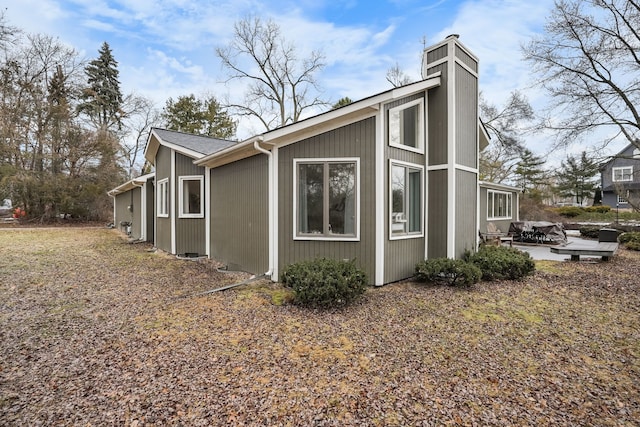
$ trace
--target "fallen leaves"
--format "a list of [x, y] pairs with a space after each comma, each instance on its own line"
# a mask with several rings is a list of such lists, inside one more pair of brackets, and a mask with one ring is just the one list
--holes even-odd
[[481, 283], [469, 291], [404, 283], [369, 290], [363, 299], [350, 307], [333, 310], [306, 310], [282, 302], [286, 292], [278, 285], [263, 281], [215, 294], [182, 298], [245, 278], [218, 272], [210, 263], [178, 260], [165, 254], [148, 252], [144, 245], [128, 245], [112, 230], [81, 229], [0, 231], [0, 420], [0, 424], [127, 425], [409, 425], [634, 425], [640, 417], [640, 283], [640, 256], [623, 250], [612, 262], [594, 264], [566, 263], [557, 268], [550, 267], [521, 282]]

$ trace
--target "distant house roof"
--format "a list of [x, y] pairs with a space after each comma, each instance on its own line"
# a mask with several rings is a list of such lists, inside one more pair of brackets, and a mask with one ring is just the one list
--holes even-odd
[[231, 141], [222, 139], [196, 135], [175, 131], [158, 128], [152, 128], [147, 143], [144, 155], [149, 162], [153, 162], [160, 144], [169, 147], [195, 160], [232, 146], [238, 143], [237, 141]]

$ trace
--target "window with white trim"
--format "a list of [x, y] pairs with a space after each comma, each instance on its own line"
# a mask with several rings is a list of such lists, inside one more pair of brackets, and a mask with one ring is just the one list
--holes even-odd
[[512, 193], [492, 190], [487, 190], [487, 219], [491, 220], [506, 219], [512, 219]]
[[346, 240], [357, 240], [359, 236], [359, 159], [295, 159], [294, 164], [294, 192], [295, 196], [294, 209], [294, 237], [300, 239], [324, 238]]
[[633, 166], [626, 166], [624, 167], [616, 167], [612, 168], [612, 176], [613, 182], [625, 182], [632, 181], [633, 173]]
[[625, 194], [625, 196], [623, 196], [619, 194], [617, 196], [617, 203], [620, 204], [628, 204], [628, 190]]
[[179, 217], [184, 218], [200, 218], [204, 217], [203, 201], [204, 199], [204, 176], [181, 176], [179, 179], [179, 193], [178, 197], [179, 203]]
[[169, 215], [168, 211], [169, 199], [169, 184], [168, 177], [159, 181], [157, 185], [157, 213], [158, 217], [168, 217]]
[[390, 238], [407, 237], [418, 237], [423, 235], [423, 204], [422, 200], [423, 176], [423, 169], [415, 165], [391, 161], [389, 177], [390, 181], [389, 185], [390, 215]]
[[400, 148], [422, 153], [424, 149], [424, 100], [418, 99], [388, 110], [388, 131], [389, 145]]

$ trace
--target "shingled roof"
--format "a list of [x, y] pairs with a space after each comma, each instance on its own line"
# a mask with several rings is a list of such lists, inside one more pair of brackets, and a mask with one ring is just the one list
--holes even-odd
[[238, 143], [237, 141], [232, 141], [216, 138], [196, 135], [175, 131], [158, 128], [152, 128], [150, 133], [145, 152], [145, 158], [151, 162], [155, 156], [160, 144], [167, 146], [183, 154], [196, 159], [209, 155], [230, 147]]

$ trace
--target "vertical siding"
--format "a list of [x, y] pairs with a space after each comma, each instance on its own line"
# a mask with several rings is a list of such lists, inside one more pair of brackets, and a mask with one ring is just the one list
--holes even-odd
[[[489, 190], [493, 189], [482, 186], [480, 189], [480, 218], [479, 231], [483, 232], [487, 232], [487, 223], [492, 222], [501, 232], [508, 232], [511, 222], [516, 221], [517, 216], [518, 204], [517, 205], [518, 196], [515, 192], [511, 192], [512, 196], [512, 218], [503, 220], [488, 220], [487, 199]], [[505, 192], [506, 190], [502, 189], [501, 189], [495, 191], [500, 191]]]
[[448, 53], [448, 47], [446, 44], [428, 52], [427, 53], [427, 59], [428, 63], [432, 63], [446, 57]]
[[[298, 142], [280, 149], [278, 165], [279, 169], [278, 185], [279, 191], [279, 234], [278, 238], [279, 254], [279, 271], [291, 263], [321, 256], [337, 259], [355, 259], [357, 265], [366, 272], [372, 284], [375, 278], [375, 199], [376, 195], [375, 182], [375, 118], [372, 117]], [[360, 241], [352, 242], [300, 240], [293, 240], [293, 182], [294, 176], [293, 159], [312, 158], [331, 158], [334, 157], [360, 157]]]
[[447, 142], [448, 138], [448, 120], [447, 79], [447, 64], [445, 63], [433, 68], [433, 72], [442, 71], [441, 86], [433, 89], [428, 92], [428, 136], [427, 141], [428, 165], [437, 165], [446, 164], [448, 160]]
[[456, 57], [466, 65], [471, 68], [474, 72], [478, 73], [478, 64], [476, 60], [474, 59], [463, 50], [460, 46], [456, 45], [455, 49], [455, 53]]
[[477, 160], [478, 154], [477, 139], [478, 125], [477, 118], [478, 116], [476, 99], [478, 95], [477, 78], [458, 64], [456, 64], [456, 90], [455, 94], [456, 106], [456, 120], [455, 124], [456, 132], [456, 163], [473, 168], [477, 168]]
[[233, 270], [239, 270], [257, 274], [265, 273], [269, 267], [268, 262], [269, 249], [268, 244], [269, 231], [268, 226], [268, 156], [261, 154], [216, 168], [211, 170], [211, 257], [225, 263]]
[[124, 221], [128, 222], [132, 222], [133, 218], [131, 212], [129, 212], [128, 207], [131, 202], [131, 191], [127, 191], [127, 192], [116, 195], [114, 200], [115, 212], [115, 221], [114, 226], [118, 229], [124, 232], [126, 229], [119, 224]]
[[456, 200], [456, 213], [455, 218], [456, 222], [455, 257], [460, 259], [466, 250], [472, 251], [476, 249], [477, 235], [478, 230], [476, 213], [477, 211], [477, 175], [471, 172], [456, 170], [456, 190], [455, 194]]
[[131, 237], [135, 239], [139, 239], [142, 234], [142, 217], [143, 213], [142, 208], [142, 190], [139, 186], [130, 190], [131, 196], [131, 202], [133, 209], [133, 211], [131, 215], [132, 219]]
[[[193, 253], [197, 253], [203, 256], [206, 252], [206, 218], [180, 218], [178, 209], [179, 185], [179, 177], [184, 176], [204, 176], [204, 167], [193, 165], [193, 158], [176, 153], [175, 175], [172, 184], [176, 190], [174, 203], [176, 208], [176, 254]], [[204, 199], [200, 202], [205, 210]], [[204, 179], [202, 184], [204, 187]]]
[[449, 219], [447, 214], [448, 204], [448, 172], [445, 170], [438, 170], [428, 172], [428, 190], [427, 194], [428, 198], [428, 216], [427, 229], [428, 235], [427, 252], [428, 258], [438, 258], [447, 256], [447, 237], [448, 223]]
[[[383, 192], [385, 211], [385, 217], [384, 280], [384, 284], [404, 279], [415, 275], [415, 264], [424, 259], [425, 244], [424, 237], [393, 240], [389, 239], [389, 177], [389, 159], [402, 161], [425, 167], [425, 155], [389, 146], [388, 135], [388, 118], [385, 123], [386, 134], [385, 145], [385, 173], [384, 180], [385, 184]], [[424, 98], [424, 93], [401, 99], [385, 105], [385, 117], [388, 117], [387, 110], [393, 108], [416, 99]], [[425, 194], [423, 190], [423, 204]], [[427, 173], [425, 168], [423, 174]]]
[[[167, 252], [171, 252], [171, 216], [167, 217], [156, 217], [156, 230], [157, 236], [156, 247]], [[163, 146], [160, 146], [156, 155], [155, 174], [156, 184], [163, 179], [170, 177], [171, 171], [171, 149]], [[169, 181], [169, 194], [173, 191], [174, 182]], [[171, 215], [171, 209], [169, 209], [169, 215]]]
[[155, 211], [154, 190], [155, 186], [154, 183], [154, 179], [149, 179], [143, 188], [145, 193], [143, 197], [146, 197], [146, 241], [153, 242], [154, 240], [154, 233]]

